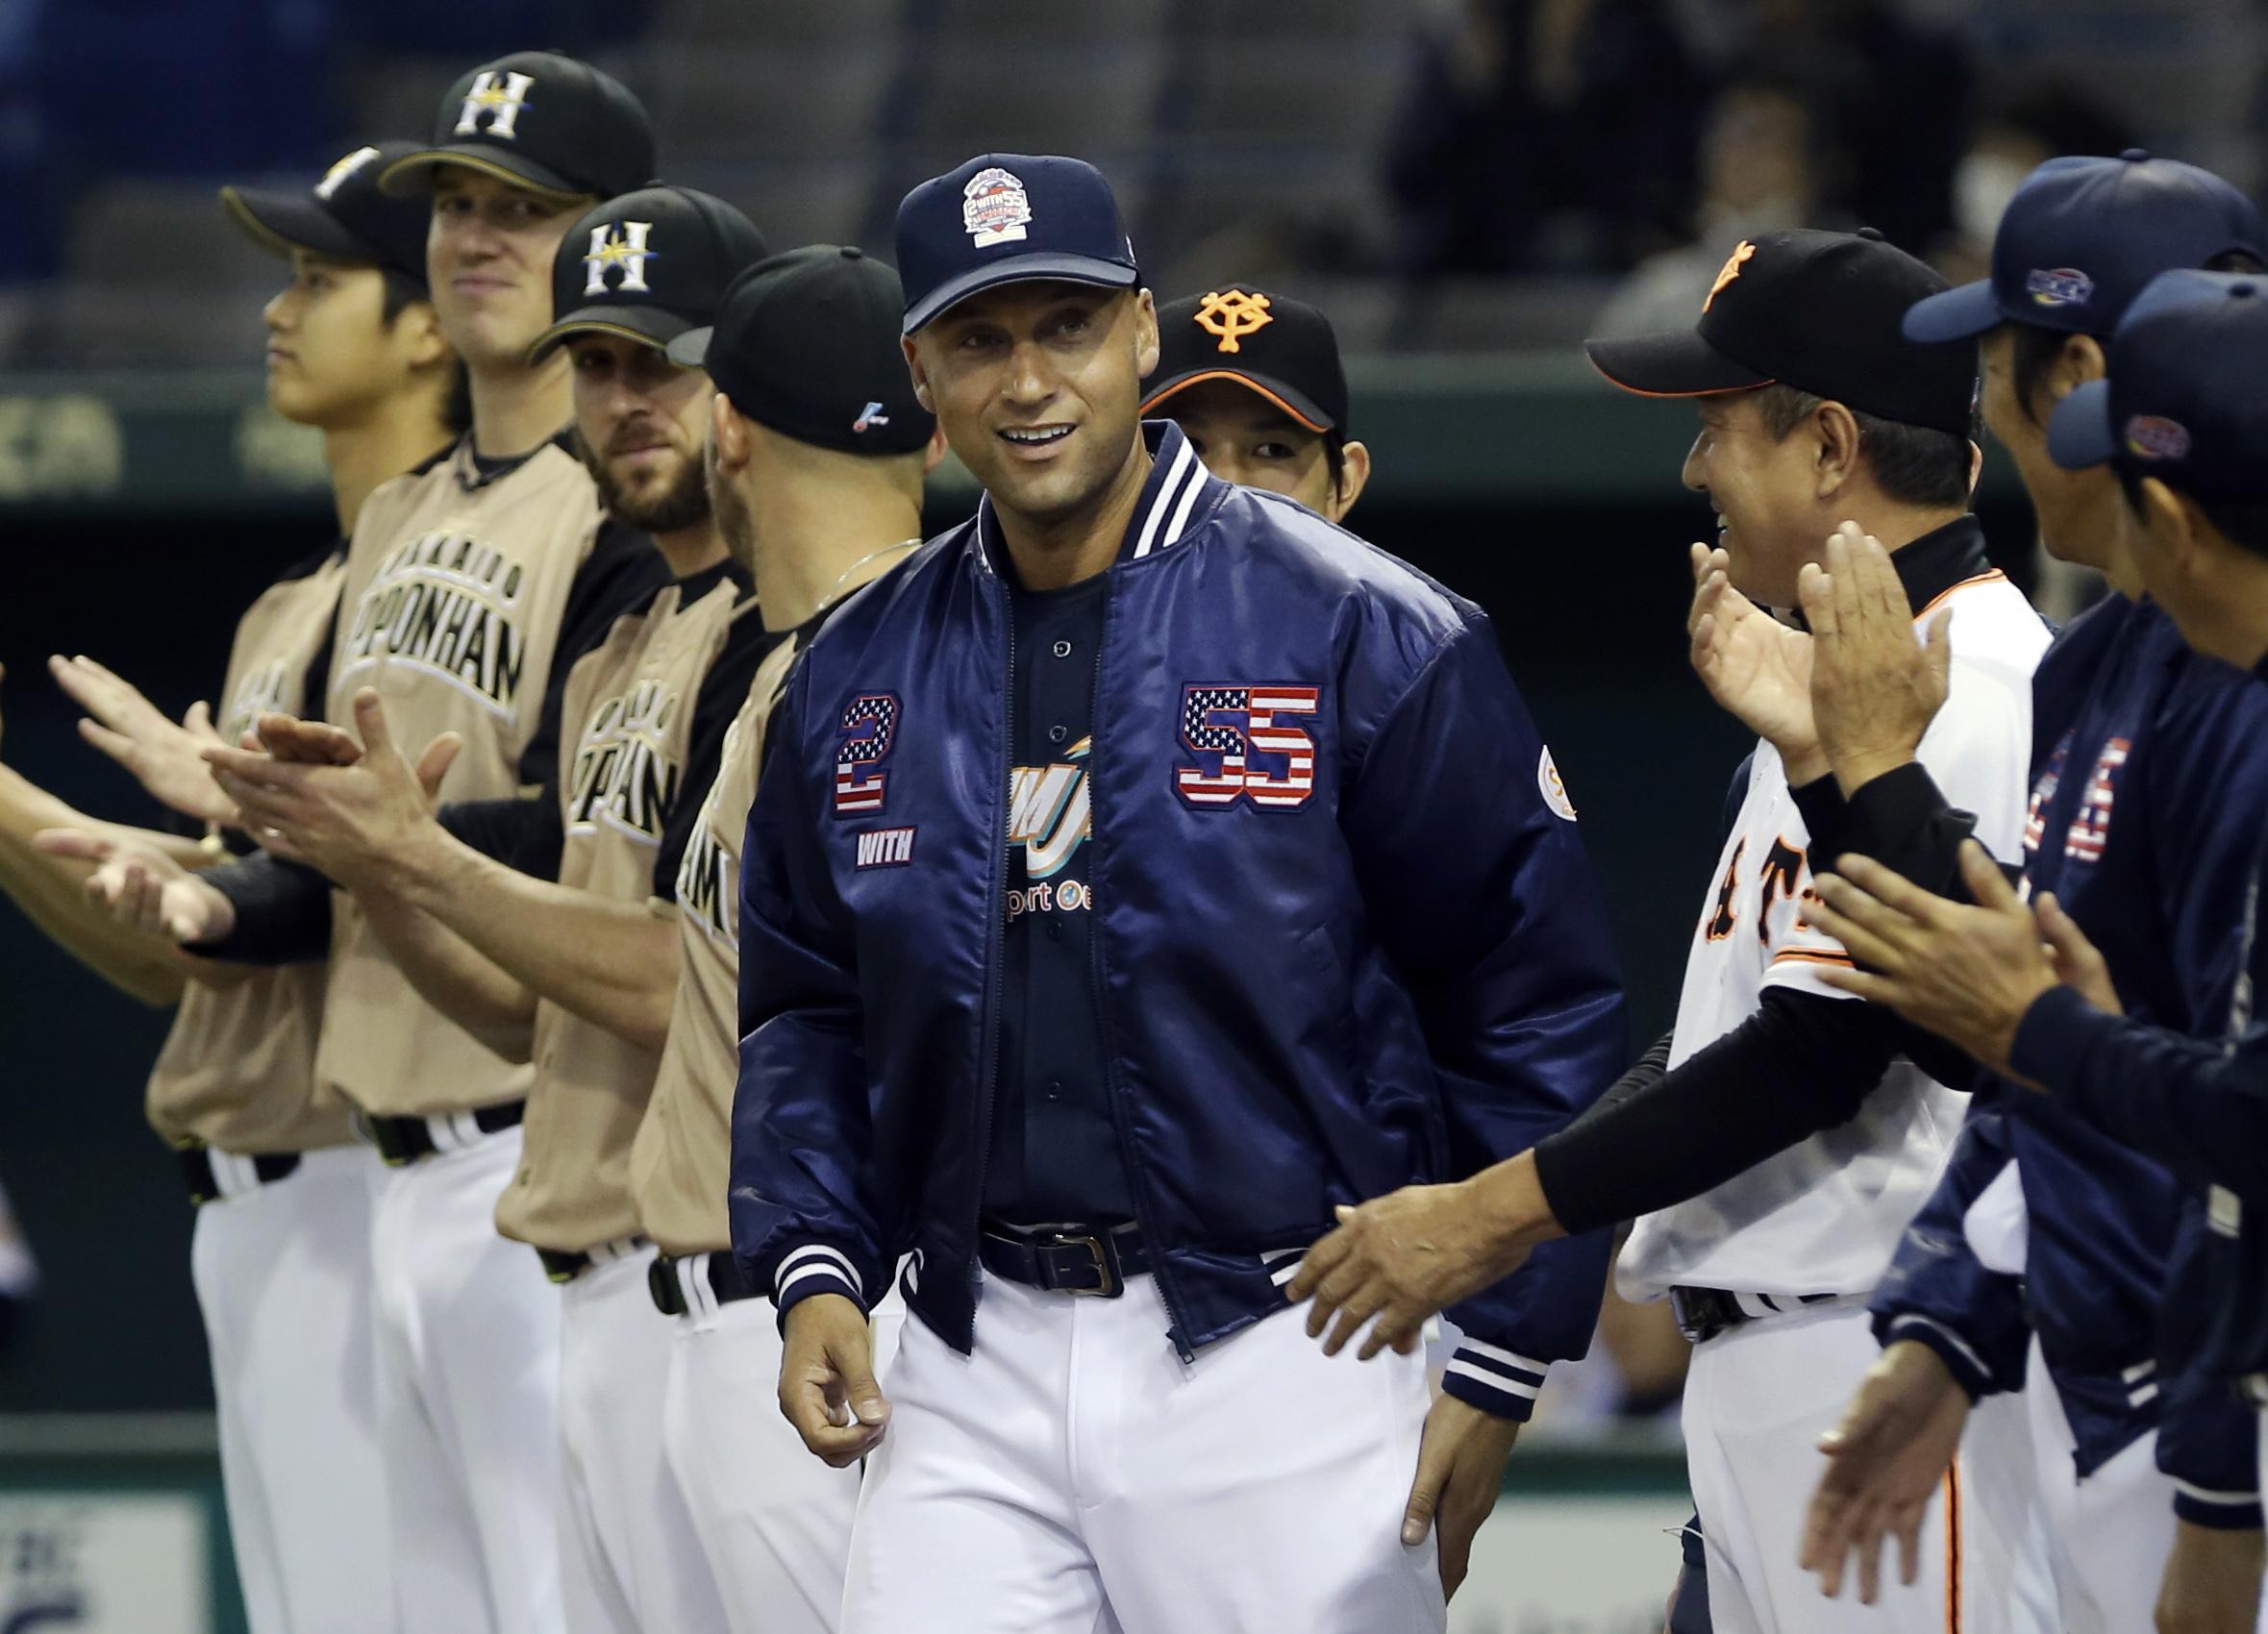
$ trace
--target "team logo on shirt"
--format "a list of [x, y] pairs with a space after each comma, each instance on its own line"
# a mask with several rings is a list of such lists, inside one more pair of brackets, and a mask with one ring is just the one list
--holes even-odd
[[1011, 921], [1027, 912], [1082, 911], [1092, 902], [1084, 884], [1076, 879], [1056, 879], [1092, 833], [1088, 775], [1091, 735], [1071, 746], [1064, 760], [1044, 766], [1012, 768], [1009, 795], [1008, 844], [1023, 848], [1024, 885], [1008, 891], [1008, 916]]
[[359, 599], [335, 685], [384, 659], [423, 670], [472, 695], [500, 716], [511, 716], [524, 671], [527, 644], [518, 604], [525, 578], [523, 567], [498, 550], [463, 534], [436, 529], [404, 545], [384, 559]]
[[2131, 740], [2116, 736], [2106, 742], [2088, 780], [2064, 841], [2064, 854], [2071, 859], [2089, 862], [2099, 861], [2106, 849], [2118, 773], [2130, 756]]
[[[1803, 906], [1817, 900], [1817, 892], [1807, 882], [1807, 852], [1779, 835], [1765, 854], [1755, 883], [1756, 926], [1758, 944], [1769, 950], [1774, 942], [1772, 916], [1777, 905], [1789, 902], [1797, 906], [1790, 931], [1809, 929], [1803, 916]], [[1742, 906], [1741, 871], [1747, 844], [1745, 836], [1733, 848], [1702, 931], [1706, 940], [1717, 943], [1731, 938], [1740, 923]]]
[[879, 810], [884, 806], [888, 774], [876, 768], [889, 754], [901, 715], [898, 699], [887, 693], [858, 696], [847, 706], [840, 719], [835, 787], [835, 811], [839, 815]]
[[1203, 809], [1227, 808], [1243, 800], [1266, 809], [1295, 808], [1307, 804], [1314, 790], [1315, 744], [1308, 732], [1284, 717], [1315, 714], [1319, 708], [1319, 687], [1289, 685], [1185, 685], [1180, 720], [1182, 744], [1200, 757], [1198, 763], [1176, 766], [1175, 788], [1186, 805]]
[[2037, 855], [2044, 842], [2046, 807], [2055, 800], [2070, 745], [2070, 733], [2066, 732], [2051, 755], [2049, 762], [2032, 788], [2028, 804], [2026, 820], [2021, 838], [2022, 849], [2027, 855]]
[[229, 697], [219, 729], [223, 741], [234, 747], [263, 712], [287, 712], [286, 692], [287, 674], [286, 662], [278, 659], [250, 669], [240, 676]]
[[666, 747], [683, 701], [679, 690], [650, 678], [624, 693], [603, 701], [593, 711], [577, 750], [569, 790], [567, 824], [569, 833], [590, 833], [603, 824], [641, 841], [657, 844], [679, 794], [683, 764]]
[[476, 76], [464, 99], [453, 135], [463, 136], [480, 134], [482, 119], [487, 119], [486, 135], [508, 140], [516, 138], [516, 120], [527, 104], [527, 94], [535, 83], [531, 75], [512, 71], [500, 77], [491, 70], [484, 70]]

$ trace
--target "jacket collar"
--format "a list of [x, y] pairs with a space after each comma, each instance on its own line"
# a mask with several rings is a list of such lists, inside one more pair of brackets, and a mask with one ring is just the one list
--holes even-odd
[[[1115, 558], [1119, 565], [1159, 553], [1181, 542], [1193, 529], [1205, 489], [1213, 481], [1178, 425], [1170, 421], [1143, 421], [1139, 430], [1152, 458], [1152, 466]], [[988, 493], [980, 500], [977, 536], [983, 559], [1004, 577], [1013, 579], [1004, 539]]]
[[1957, 585], [1992, 573], [1981, 527], [1975, 516], [1964, 514], [1951, 523], [1919, 537], [1891, 554], [1891, 561], [1917, 617], [1935, 601]]

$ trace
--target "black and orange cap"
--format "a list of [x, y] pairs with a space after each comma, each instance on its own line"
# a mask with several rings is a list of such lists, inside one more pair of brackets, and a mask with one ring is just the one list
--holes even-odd
[[1212, 380], [1231, 380], [1256, 392], [1313, 433], [1346, 432], [1348, 391], [1334, 331], [1327, 315], [1311, 305], [1237, 283], [1167, 304], [1159, 309], [1160, 357], [1147, 386], [1140, 412], [1153, 417], [1170, 398], [1188, 387]]
[[1601, 374], [1625, 390], [1649, 396], [1698, 397], [1782, 384], [1889, 421], [1967, 435], [1977, 394], [1974, 346], [1920, 343], [1905, 337], [1903, 316], [1915, 303], [1948, 287], [1944, 278], [1870, 229], [1851, 234], [1798, 229], [1743, 240], [1721, 268], [1693, 330], [1584, 342], [1586, 355]]

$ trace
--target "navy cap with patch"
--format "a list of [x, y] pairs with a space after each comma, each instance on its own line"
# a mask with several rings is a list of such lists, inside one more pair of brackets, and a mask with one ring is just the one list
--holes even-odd
[[515, 53], [470, 71], [456, 82], [440, 101], [431, 143], [389, 163], [380, 180], [388, 192], [429, 191], [436, 167], [457, 165], [482, 171], [518, 186], [559, 198], [617, 196], [646, 184], [656, 172], [656, 140], [648, 114], [639, 100], [615, 78], [576, 59], [546, 50]]
[[2099, 336], [2110, 334], [2131, 300], [2158, 274], [2174, 268], [2197, 268], [2232, 250], [2268, 257], [2268, 234], [2258, 210], [2235, 186], [2203, 168], [2132, 149], [2115, 158], [2052, 158], [2034, 169], [2008, 204], [1995, 234], [1990, 278], [1920, 301], [1906, 317], [1906, 334], [1919, 342], [1945, 342], [1972, 338], [2006, 321]]
[[688, 330], [713, 323], [734, 280], [767, 254], [763, 238], [746, 215], [713, 194], [658, 184], [623, 194], [589, 210], [568, 229], [554, 259], [553, 285], [555, 322], [532, 343], [528, 360], [534, 365], [573, 334], [615, 334], [661, 349]]
[[231, 218], [259, 243], [283, 255], [295, 248], [337, 260], [370, 264], [424, 288], [428, 280], [425, 248], [431, 209], [423, 200], [388, 196], [379, 188], [379, 179], [387, 167], [417, 148], [416, 143], [396, 141], [362, 145], [341, 157], [311, 189], [223, 186], [218, 194]]
[[2049, 451], [2058, 465], [2075, 470], [2108, 464], [2137, 476], [2161, 478], [2174, 487], [2205, 499], [2268, 499], [2268, 396], [2258, 384], [2268, 377], [2268, 275], [2210, 273], [2185, 269], [2162, 273], [2132, 301], [2108, 344], [2108, 378], [2086, 382], [2061, 400], [2049, 425]]
[[1059, 280], [1114, 288], [1135, 288], [1141, 280], [1133, 248], [1110, 186], [1096, 167], [1075, 158], [987, 153], [915, 187], [901, 201], [896, 221], [896, 256], [907, 300], [901, 332], [910, 335], [955, 303], [984, 289], [1016, 281]]

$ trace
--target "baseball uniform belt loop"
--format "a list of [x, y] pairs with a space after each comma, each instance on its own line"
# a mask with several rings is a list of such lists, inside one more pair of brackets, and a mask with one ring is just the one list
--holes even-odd
[[764, 1291], [742, 1275], [736, 1257], [727, 1249], [676, 1257], [658, 1255], [648, 1270], [649, 1290], [657, 1309], [666, 1317], [694, 1315], [697, 1297], [691, 1290], [694, 1282], [706, 1287], [716, 1307], [758, 1297]]
[[198, 1144], [179, 1146], [176, 1155], [190, 1201], [198, 1206], [225, 1198], [237, 1196], [288, 1176], [300, 1167], [303, 1157], [297, 1153], [239, 1154], [225, 1152]]
[[1102, 1298], [1119, 1298], [1128, 1278], [1148, 1273], [1150, 1261], [1136, 1224], [1111, 1226], [1064, 1224], [1027, 1228], [988, 1221], [980, 1232], [979, 1256], [984, 1268], [1004, 1278], [1043, 1291]]
[[1792, 1313], [1805, 1307], [1841, 1300], [1846, 1296], [1823, 1293], [1798, 1296], [1741, 1293], [1680, 1285], [1671, 1288], [1669, 1296], [1674, 1318], [1682, 1335], [1696, 1345], [1739, 1325], [1777, 1315]]
[[557, 1284], [569, 1283], [596, 1265], [615, 1262], [635, 1255], [651, 1246], [651, 1240], [641, 1235], [635, 1235], [598, 1245], [586, 1250], [557, 1250], [537, 1247], [535, 1250], [548, 1279]]
[[372, 1145], [388, 1167], [404, 1167], [441, 1151], [461, 1150], [486, 1135], [503, 1132], [523, 1123], [526, 1103], [524, 1100], [464, 1112], [434, 1115], [430, 1117], [378, 1115], [357, 1112], [354, 1120], [359, 1132]]

